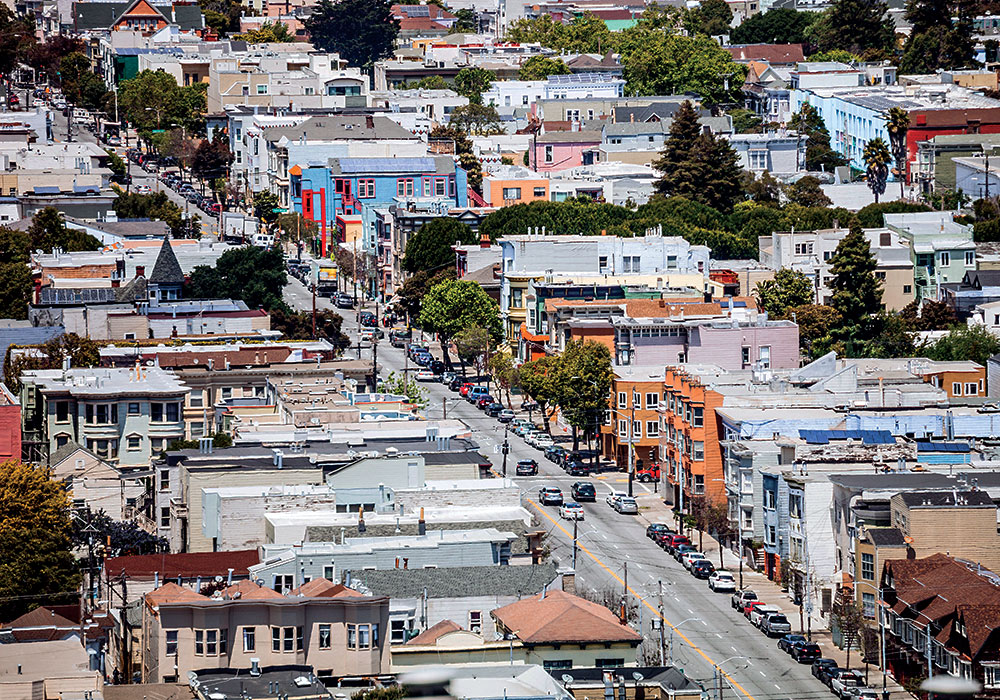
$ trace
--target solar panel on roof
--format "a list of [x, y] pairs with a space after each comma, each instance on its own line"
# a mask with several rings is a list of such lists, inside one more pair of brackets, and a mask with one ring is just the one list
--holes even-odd
[[430, 8], [425, 5], [411, 5], [409, 6], [403, 6], [401, 9], [404, 15], [408, 17], [430, 17]]
[[432, 172], [435, 168], [435, 159], [426, 157], [418, 157], [414, 158], [343, 158], [339, 159], [340, 170], [344, 173], [354, 172], [375, 173], [420, 172]]
[[970, 452], [971, 448], [968, 444], [964, 443], [923, 442], [917, 442], [917, 448], [918, 452], [940, 452], [961, 453]]
[[33, 186], [33, 193], [37, 195], [59, 194], [61, 190], [58, 186]]

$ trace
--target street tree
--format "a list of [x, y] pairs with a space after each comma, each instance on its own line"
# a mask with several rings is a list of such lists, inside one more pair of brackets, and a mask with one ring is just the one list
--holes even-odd
[[850, 589], [844, 588], [838, 593], [831, 617], [831, 626], [839, 630], [843, 645], [847, 652], [845, 668], [850, 670], [850, 658], [852, 649], [858, 648], [862, 631], [867, 625], [862, 608], [855, 600], [851, 594]]
[[11, 620], [39, 605], [71, 603], [76, 599], [80, 576], [70, 545], [70, 506], [64, 485], [52, 478], [48, 469], [10, 460], [0, 463], [0, 619]]
[[806, 138], [806, 169], [812, 171], [831, 171], [835, 168], [847, 164], [846, 159], [831, 148], [830, 134], [817, 110], [808, 103], [803, 103], [799, 112], [792, 115], [789, 121], [789, 128], [796, 131]]
[[172, 75], [162, 70], [143, 70], [131, 79], [122, 81], [118, 93], [118, 105], [120, 114], [135, 128], [139, 131], [145, 141], [149, 142], [153, 132], [182, 126], [192, 133], [203, 126], [207, 86], [203, 84], [181, 87]]
[[178, 205], [171, 201], [165, 192], [156, 192], [146, 195], [134, 193], [126, 193], [119, 191], [113, 206], [116, 213], [121, 219], [147, 219], [163, 221], [169, 227], [171, 236], [175, 238], [186, 238], [191, 237], [193, 233], [200, 236], [200, 218], [196, 216], [185, 218], [184, 213]]
[[701, 34], [709, 36], [727, 35], [730, 33], [733, 16], [732, 12], [725, 0], [703, 0], [700, 5], [687, 11], [684, 21], [685, 29], [692, 34]]
[[461, 69], [455, 76], [453, 83], [455, 91], [459, 94], [469, 99], [472, 105], [482, 105], [482, 93], [487, 90], [496, 79], [496, 74], [491, 71], [477, 67], [467, 67]]
[[406, 396], [411, 403], [423, 406], [427, 403], [426, 393], [422, 387], [413, 379], [407, 377], [405, 373], [396, 374], [395, 372], [390, 372], [386, 378], [379, 381], [379, 392]]
[[789, 201], [804, 207], [828, 207], [832, 205], [832, 200], [822, 191], [820, 181], [816, 176], [806, 175], [797, 180], [786, 188], [785, 193]]
[[454, 12], [456, 17], [456, 21], [452, 27], [452, 32], [463, 32], [476, 33], [479, 29], [479, 21], [478, 14], [475, 10], [468, 8], [461, 8]]
[[572, 428], [573, 450], [578, 448], [579, 431], [583, 431], [584, 435], [594, 435], [600, 422], [600, 418], [607, 409], [607, 398], [610, 394], [613, 375], [611, 354], [606, 345], [591, 340], [581, 341], [572, 341], [564, 348], [556, 378], [557, 401], [562, 415]]
[[891, 155], [885, 141], [880, 138], [875, 138], [868, 142], [864, 148], [862, 157], [866, 165], [866, 181], [869, 188], [873, 193], [876, 204], [879, 200], [879, 196], [885, 192], [891, 159]]
[[85, 48], [83, 42], [78, 38], [62, 34], [47, 37], [45, 41], [34, 44], [27, 51], [26, 58], [28, 64], [36, 70], [39, 82], [46, 80], [53, 84], [59, 84], [61, 63], [63, 58], [75, 53], [83, 53]]
[[450, 86], [442, 76], [438, 75], [432, 75], [423, 78], [415, 83], [408, 84], [408, 86], [417, 89], [437, 90], [450, 89]]
[[16, 395], [20, 394], [21, 386], [20, 378], [23, 371], [39, 369], [59, 369], [67, 359], [73, 367], [93, 367], [100, 363], [100, 347], [91, 339], [72, 333], [66, 333], [37, 346], [32, 346], [38, 350], [33, 353], [22, 353], [13, 358], [10, 347], [3, 366], [4, 374], [4, 384]]
[[549, 423], [552, 413], [558, 404], [561, 395], [559, 377], [561, 373], [561, 357], [547, 355], [522, 364], [519, 369], [519, 375], [522, 391], [537, 403], [543, 419], [545, 431], [549, 432]]
[[841, 327], [843, 321], [839, 313], [833, 307], [821, 304], [810, 303], [786, 309], [783, 318], [794, 321], [798, 325], [800, 347], [805, 356], [815, 359], [828, 351], [833, 343], [831, 335], [835, 330]]
[[743, 177], [745, 191], [750, 200], [760, 205], [776, 207], [780, 204], [781, 183], [767, 171], [762, 172], [758, 178], [752, 172], [746, 171]]
[[421, 301], [433, 286], [456, 278], [456, 271], [454, 267], [448, 267], [435, 272], [421, 270], [409, 276], [396, 293], [397, 301], [395, 305], [397, 314], [406, 318], [410, 324], [417, 324], [420, 315]]
[[833, 277], [830, 286], [833, 291], [832, 306], [840, 315], [848, 331], [861, 327], [864, 321], [878, 313], [880, 309], [882, 296], [882, 284], [874, 275], [877, 263], [871, 251], [869, 242], [856, 218], [851, 221], [849, 231], [839, 242], [830, 261], [830, 267]]
[[503, 393], [508, 408], [512, 409], [511, 391], [520, 387], [520, 368], [515, 365], [513, 356], [507, 352], [499, 351], [490, 357], [488, 369], [497, 385]]
[[269, 191], [261, 191], [254, 196], [253, 203], [253, 207], [254, 215], [267, 226], [270, 227], [277, 222], [278, 215], [280, 214], [280, 201], [276, 195]]
[[776, 272], [772, 279], [759, 282], [756, 286], [755, 293], [762, 308], [773, 318], [781, 318], [789, 308], [813, 303], [815, 299], [815, 290], [812, 282], [804, 273], [787, 268], [782, 268]]
[[26, 232], [5, 227], [0, 227], [0, 318], [22, 320], [27, 318], [28, 306], [31, 300], [33, 288], [31, 270], [28, 264], [31, 250], [31, 237]]
[[455, 264], [455, 252], [452, 247], [458, 244], [468, 245], [476, 243], [477, 238], [469, 226], [456, 219], [448, 217], [441, 217], [432, 220], [425, 224], [407, 240], [402, 266], [406, 272], [415, 273], [421, 270], [436, 272], [445, 267]]
[[73, 52], [63, 57], [60, 62], [60, 80], [64, 96], [69, 103], [88, 110], [106, 111], [112, 96], [105, 86], [104, 82], [92, 69], [90, 59], [81, 52]]
[[466, 365], [471, 366], [474, 370], [477, 378], [483, 376], [488, 365], [489, 356], [493, 345], [489, 331], [479, 326], [473, 326], [460, 331], [451, 339], [460, 362], [463, 378], [466, 374]]
[[185, 287], [184, 298], [225, 298], [242, 300], [252, 309], [263, 308], [270, 311], [278, 308], [287, 312], [288, 308], [281, 295], [287, 279], [283, 254], [279, 249], [263, 249], [253, 245], [228, 250], [219, 257], [214, 267], [201, 265], [194, 268]]
[[221, 130], [217, 130], [214, 134], [212, 139], [203, 139], [198, 143], [191, 160], [191, 173], [203, 179], [210, 179], [224, 177], [227, 173], [229, 167], [233, 160], [233, 156], [229, 148], [228, 138]]
[[746, 19], [731, 31], [730, 38], [733, 44], [777, 44], [804, 43], [806, 39], [806, 32], [816, 18], [817, 13], [809, 11], [799, 11], [788, 8], [772, 8], [765, 12], [756, 14]]
[[461, 280], [449, 280], [432, 287], [422, 301], [418, 323], [425, 330], [437, 334], [445, 361], [450, 364], [448, 345], [459, 332], [469, 328], [478, 327], [485, 328], [496, 343], [502, 338], [502, 326], [497, 304], [477, 283]]
[[907, 161], [907, 147], [906, 140], [911, 118], [904, 108], [896, 106], [889, 109], [886, 114], [886, 126], [889, 136], [889, 143], [895, 163], [895, 171], [900, 187], [900, 197], [904, 197], [904, 184], [906, 179]]
[[392, 15], [391, 4], [386, 0], [320, 0], [313, 8], [309, 18], [305, 22], [305, 27], [309, 31], [312, 43], [317, 50], [337, 53], [351, 65], [368, 70], [379, 60], [392, 55], [399, 30], [400, 22]]
[[518, 76], [520, 80], [545, 80], [551, 75], [561, 75], [570, 73], [569, 67], [561, 60], [557, 58], [550, 58], [546, 56], [536, 55], [528, 59], [521, 65]]

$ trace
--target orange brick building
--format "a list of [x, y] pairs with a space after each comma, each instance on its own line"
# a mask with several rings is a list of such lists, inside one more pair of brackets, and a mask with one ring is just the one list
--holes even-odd
[[726, 501], [722, 456], [719, 441], [719, 429], [715, 411], [723, 402], [723, 395], [704, 386], [696, 378], [675, 367], [667, 367], [665, 371], [664, 392], [660, 407], [663, 425], [660, 437], [660, 452], [662, 467], [666, 472], [666, 481], [673, 489], [673, 503], [680, 505], [683, 491], [683, 501], [685, 512], [691, 499], [704, 496], [717, 503]]
[[620, 368], [615, 371], [609, 405], [611, 410], [608, 424], [601, 427], [601, 448], [603, 457], [615, 461], [621, 469], [627, 468], [629, 458], [628, 451], [628, 422], [633, 419], [633, 443], [635, 447], [635, 463], [638, 469], [640, 459], [645, 467], [660, 462], [660, 409], [663, 390], [663, 381], [659, 370], [636, 368]]

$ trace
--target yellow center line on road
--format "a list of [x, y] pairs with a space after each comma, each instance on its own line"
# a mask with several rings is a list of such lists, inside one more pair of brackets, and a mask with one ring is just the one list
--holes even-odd
[[[657, 616], [668, 626], [685, 642], [707, 662], [720, 672], [730, 683], [733, 687], [737, 689], [749, 700], [757, 700], [731, 676], [723, 670], [701, 649], [687, 637], [651, 604], [630, 587], [626, 587], [628, 591], [640, 601], [653, 614]], [[625, 582], [617, 573], [610, 568], [585, 546], [577, 541], [577, 547], [616, 580], [624, 586]], [[535, 509], [568, 537], [572, 543], [573, 536], [561, 523], [550, 515], [537, 503], [528, 496], [524, 497]]]

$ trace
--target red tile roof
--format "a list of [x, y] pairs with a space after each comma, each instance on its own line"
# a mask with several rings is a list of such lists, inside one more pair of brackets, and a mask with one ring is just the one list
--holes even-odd
[[243, 580], [238, 583], [221, 590], [223, 598], [235, 599], [238, 594], [239, 599], [248, 600], [264, 600], [268, 599], [285, 598], [282, 594], [272, 589], [261, 586], [254, 582], [247, 580]]
[[341, 584], [336, 584], [324, 578], [318, 578], [309, 581], [298, 588], [291, 591], [291, 595], [297, 595], [305, 597], [365, 597], [361, 593]]
[[737, 61], [745, 61], [758, 60], [773, 64], [788, 64], [801, 62], [805, 60], [802, 44], [753, 44], [751, 45], [723, 47]]
[[508, 630], [513, 632], [524, 643], [580, 643], [621, 642], [640, 643], [642, 636], [620, 622], [608, 608], [559, 590], [555, 590], [530, 597], [492, 611], [492, 615]]
[[259, 563], [260, 559], [256, 549], [231, 551], [167, 554], [137, 555], [111, 558], [105, 561], [106, 576], [115, 578], [124, 574], [131, 578], [145, 578], [152, 579], [157, 571], [162, 581], [180, 576], [189, 577], [201, 577], [227, 576], [231, 567], [235, 576], [244, 577], [249, 576], [248, 567]]
[[422, 633], [408, 641], [407, 644], [418, 645], [430, 645], [435, 644], [440, 637], [448, 633], [463, 629], [456, 623], [450, 620], [444, 620], [429, 628]]
[[155, 607], [161, 604], [167, 603], [191, 601], [205, 601], [206, 597], [194, 592], [175, 583], [170, 582], [163, 585], [151, 592], [146, 594], [145, 599], [147, 604]]

